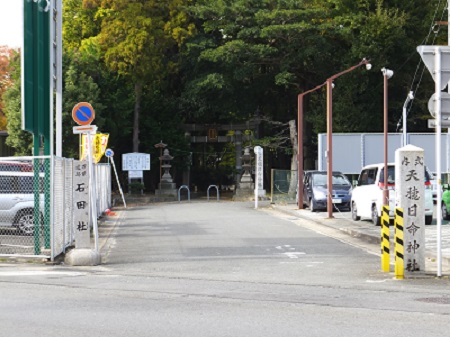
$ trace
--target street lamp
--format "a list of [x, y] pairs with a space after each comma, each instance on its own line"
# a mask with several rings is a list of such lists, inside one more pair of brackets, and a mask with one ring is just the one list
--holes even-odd
[[307, 94], [315, 91], [321, 88], [326, 85], [326, 81], [325, 83], [319, 85], [312, 89], [302, 93], [298, 95], [298, 123], [297, 127], [298, 139], [297, 143], [298, 145], [298, 149], [297, 160], [298, 166], [297, 170], [298, 174], [298, 188], [297, 192], [298, 200], [297, 199], [298, 205], [298, 209], [303, 209], [303, 199], [304, 195], [303, 190], [303, 174], [304, 170], [303, 163], [303, 97]]
[[402, 145], [405, 146], [407, 145], [407, 113], [406, 115], [407, 110], [407, 106], [410, 101], [414, 99], [414, 96], [413, 91], [410, 91], [407, 96], [407, 97], [403, 106], [402, 117], [403, 115], [403, 126], [402, 135], [403, 133]]
[[327, 86], [327, 157], [327, 179], [328, 191], [327, 206], [328, 218], [333, 218], [332, 191], [332, 172], [333, 174], [332, 165], [332, 95], [333, 81], [337, 78], [349, 72], [350, 72], [363, 65], [365, 65], [367, 70], [370, 70], [372, 66], [367, 59], [363, 58], [358, 64], [347, 69], [328, 78], [326, 82]]
[[388, 158], [388, 80], [393, 76], [394, 72], [391, 70], [382, 67], [381, 71], [383, 75], [384, 81], [384, 173], [383, 196], [383, 205], [389, 205], [388, 177], [388, 164], [387, 166]]

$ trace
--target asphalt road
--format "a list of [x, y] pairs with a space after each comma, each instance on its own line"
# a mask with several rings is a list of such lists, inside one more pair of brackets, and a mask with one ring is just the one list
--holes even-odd
[[390, 274], [383, 274], [379, 269], [378, 245], [363, 244], [328, 228], [265, 208], [255, 211], [253, 203], [211, 202], [157, 204], [126, 210], [103, 249], [103, 265], [94, 267], [47, 266], [24, 264], [0, 264], [0, 336], [185, 336], [380, 336], [446, 336], [450, 317], [450, 291], [448, 279], [436, 279], [428, 274], [404, 281], [394, 280]]

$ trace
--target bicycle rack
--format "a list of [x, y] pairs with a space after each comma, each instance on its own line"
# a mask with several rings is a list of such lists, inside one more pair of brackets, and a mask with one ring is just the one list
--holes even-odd
[[217, 186], [215, 185], [210, 185], [207, 190], [207, 199], [209, 202], [209, 192], [210, 188], [214, 188], [213, 187], [216, 189], [217, 195], [217, 201], [219, 201], [219, 190]]
[[188, 202], [190, 202], [190, 191], [187, 185], [182, 185], [178, 190], [178, 201], [181, 202], [181, 197], [180, 193], [181, 189], [187, 189], [188, 193]]

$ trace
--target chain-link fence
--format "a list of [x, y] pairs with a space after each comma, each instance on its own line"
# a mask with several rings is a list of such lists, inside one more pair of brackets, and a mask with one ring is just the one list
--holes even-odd
[[[53, 259], [74, 243], [73, 227], [73, 160], [71, 159], [43, 156], [41, 157], [16, 157], [0, 158], [0, 256], [29, 257], [39, 257]], [[111, 205], [111, 171], [108, 164], [96, 165], [96, 178], [98, 216]]]
[[297, 171], [286, 170], [272, 169], [271, 172], [271, 203], [295, 203], [298, 183], [297, 176]]

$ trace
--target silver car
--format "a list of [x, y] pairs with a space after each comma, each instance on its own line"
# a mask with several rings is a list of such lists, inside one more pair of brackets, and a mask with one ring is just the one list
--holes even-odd
[[[31, 235], [34, 233], [34, 213], [35, 205], [34, 182], [35, 178], [33, 172], [13, 171], [0, 171], [0, 227], [16, 227], [20, 234]], [[41, 209], [43, 208], [42, 195], [40, 192], [38, 203]]]

